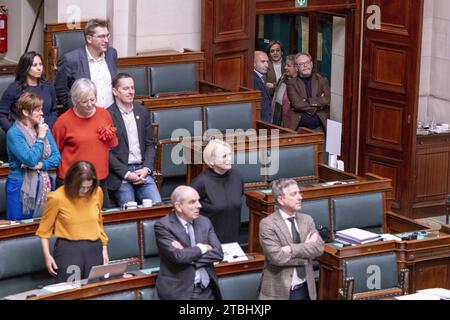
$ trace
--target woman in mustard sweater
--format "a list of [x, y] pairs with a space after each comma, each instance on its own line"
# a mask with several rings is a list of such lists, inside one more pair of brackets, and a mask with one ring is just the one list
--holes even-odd
[[[79, 274], [82, 279], [87, 278], [92, 267], [96, 265], [109, 264], [107, 248], [108, 238], [104, 231], [101, 209], [102, 209], [103, 195], [102, 190], [98, 186], [98, 178], [94, 167], [90, 162], [80, 161], [73, 164], [69, 169], [67, 173], [64, 186], [49, 194], [40, 225], [35, 235], [40, 237], [46, 264], [49, 273], [57, 278], [57, 282], [66, 282], [69, 277]], [[50, 255], [49, 240], [53, 234], [57, 238], [54, 249], [54, 255]]]

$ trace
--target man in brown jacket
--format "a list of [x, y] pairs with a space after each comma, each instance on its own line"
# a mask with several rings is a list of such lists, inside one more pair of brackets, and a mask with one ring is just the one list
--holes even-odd
[[282, 125], [295, 131], [300, 127], [306, 127], [318, 131], [322, 131], [326, 132], [327, 120], [330, 114], [330, 101], [331, 97], [329, 84], [326, 78], [316, 73], [313, 73], [313, 64], [311, 56], [307, 53], [299, 53], [296, 57], [296, 66], [298, 73], [298, 77], [290, 80], [287, 85], [287, 92], [291, 106], [284, 120]]
[[312, 259], [323, 254], [324, 243], [317, 231], [313, 220], [310, 216], [299, 213], [302, 198], [296, 181], [289, 179], [281, 179], [273, 182], [272, 193], [278, 207], [276, 211], [261, 221], [259, 228], [259, 235], [261, 247], [266, 258], [261, 283], [259, 299], [304, 300], [315, 300], [317, 296], [312, 263]]

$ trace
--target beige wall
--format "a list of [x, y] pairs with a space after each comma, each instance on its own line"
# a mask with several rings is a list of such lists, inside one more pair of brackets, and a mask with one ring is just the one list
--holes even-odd
[[333, 17], [333, 36], [332, 59], [332, 68], [330, 85], [331, 95], [331, 102], [330, 119], [342, 123], [343, 113], [343, 93], [344, 77], [345, 55], [345, 18], [337, 17]]
[[450, 23], [450, 1], [446, 0], [425, 0], [422, 53], [420, 90], [419, 105], [419, 121], [425, 121], [430, 119], [434, 119], [441, 123], [445, 122], [450, 124]]
[[[9, 60], [17, 62], [22, 54], [24, 53], [40, 2], [40, 0], [3, 0], [2, 3], [7, 5], [9, 10], [8, 23], [8, 51], [4, 57]], [[44, 20], [42, 11], [30, 44], [29, 51], [43, 52], [43, 30]]]

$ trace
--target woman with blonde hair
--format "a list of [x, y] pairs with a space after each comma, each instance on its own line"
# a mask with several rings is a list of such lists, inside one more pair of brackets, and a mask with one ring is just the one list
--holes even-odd
[[224, 141], [215, 139], [210, 141], [204, 150], [203, 154], [204, 162], [209, 166], [208, 170], [203, 172], [193, 180], [192, 186], [199, 193], [201, 206], [200, 213], [211, 220], [216, 233], [221, 243], [238, 242], [239, 238], [240, 223], [241, 217], [242, 198], [244, 189], [243, 180], [239, 172], [232, 169], [232, 149], [230, 145]]

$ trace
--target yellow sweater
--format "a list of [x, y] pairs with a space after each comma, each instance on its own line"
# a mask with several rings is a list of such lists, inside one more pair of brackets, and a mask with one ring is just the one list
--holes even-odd
[[37, 237], [49, 239], [54, 232], [55, 237], [70, 240], [86, 240], [95, 241], [100, 238], [103, 245], [107, 245], [108, 238], [104, 231], [101, 211], [103, 199], [103, 194], [101, 188], [97, 188], [97, 192], [94, 192], [92, 196], [87, 198], [79, 198], [73, 199], [66, 197], [63, 186], [49, 194], [39, 227], [36, 233]]

